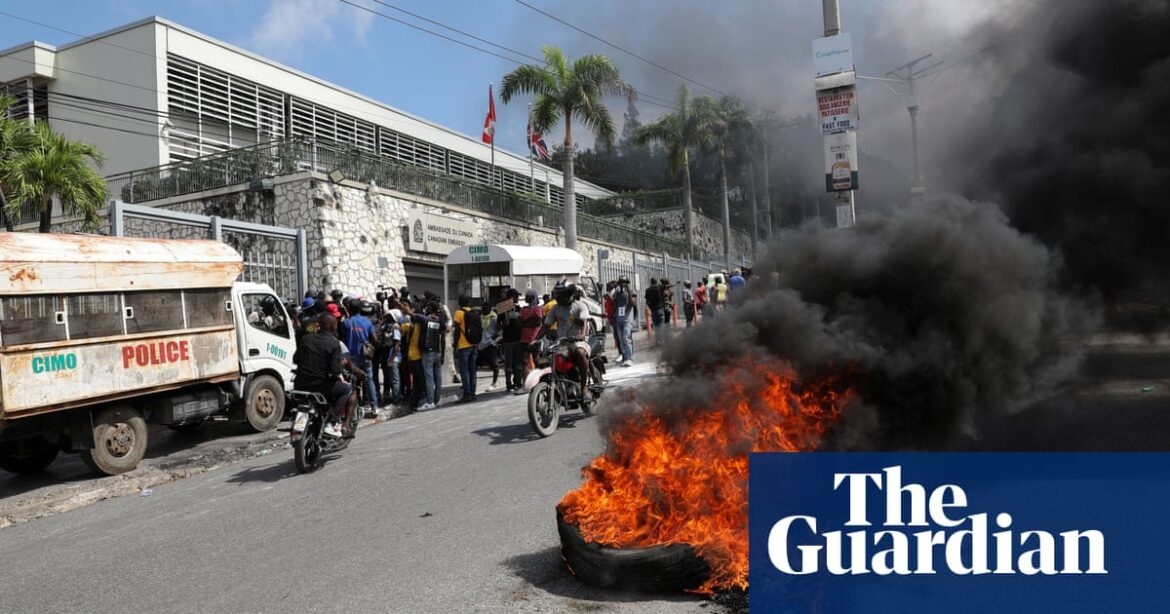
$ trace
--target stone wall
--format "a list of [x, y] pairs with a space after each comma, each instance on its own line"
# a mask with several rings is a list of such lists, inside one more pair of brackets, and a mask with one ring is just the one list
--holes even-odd
[[[607, 219], [650, 233], [681, 241], [685, 239], [685, 223], [682, 208], [675, 208], [636, 213], [632, 212], [608, 216]], [[695, 248], [697, 252], [721, 259], [723, 252], [723, 238], [722, 221], [696, 211], [695, 216]], [[731, 255], [734, 262], [745, 258], [750, 259], [751, 249], [749, 233], [738, 230], [733, 227], [731, 235], [732, 241]]]
[[[375, 294], [379, 285], [399, 287], [407, 284], [404, 262], [442, 265], [445, 256], [409, 250], [406, 232], [410, 211], [416, 210], [474, 222], [475, 234], [470, 243], [551, 246], [564, 244], [559, 232], [537, 224], [501, 218], [412, 195], [351, 182], [332, 183], [322, 175], [306, 172], [273, 179], [270, 191], [253, 191], [242, 185], [146, 203], [164, 209], [306, 230], [309, 288], [339, 288], [367, 296]], [[127, 236], [153, 236], [180, 239], [209, 238], [208, 230], [194, 226], [126, 218]], [[598, 278], [598, 250], [609, 250], [609, 262], [632, 266], [636, 250], [580, 236], [577, 249], [584, 259], [584, 274]], [[267, 243], [244, 234], [224, 238], [243, 252], [253, 253], [289, 249], [291, 241]], [[60, 219], [53, 225], [56, 232], [76, 232], [82, 229], [77, 219]], [[98, 233], [109, 234], [108, 212], [104, 212]], [[638, 259], [658, 259], [662, 255], [638, 251]], [[36, 230], [35, 224], [20, 230]]]

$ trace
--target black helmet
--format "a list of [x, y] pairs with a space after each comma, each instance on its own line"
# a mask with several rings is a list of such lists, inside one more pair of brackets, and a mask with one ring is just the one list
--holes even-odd
[[576, 298], [576, 286], [572, 281], [562, 280], [556, 284], [553, 291], [553, 295], [558, 304], [567, 305], [573, 302]]
[[368, 301], [355, 301], [355, 303], [358, 303], [359, 311], [362, 315], [371, 315], [375, 313], [374, 304]]
[[625, 275], [621, 275], [618, 279], [618, 283], [621, 284], [625, 283], [628, 284], [629, 282], [629, 278]]
[[276, 299], [269, 295], [263, 297], [260, 302], [260, 305], [263, 311], [267, 315], [273, 315], [276, 311]]

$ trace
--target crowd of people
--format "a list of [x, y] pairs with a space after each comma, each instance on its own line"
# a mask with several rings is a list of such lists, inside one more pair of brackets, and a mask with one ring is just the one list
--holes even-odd
[[[557, 330], [558, 317], [566, 317], [555, 309], [558, 301], [546, 293], [542, 298], [536, 290], [507, 289], [499, 302], [460, 296], [454, 313], [430, 290], [419, 296], [406, 287], [378, 292], [373, 301], [335, 289], [331, 292], [308, 292], [299, 304], [288, 306], [297, 329], [297, 388], [318, 391], [336, 401], [342, 392], [334, 386], [341, 371], [350, 370], [361, 387], [362, 405], [367, 416], [384, 410], [400, 414], [437, 407], [441, 403], [444, 365], [453, 366], [452, 383], [461, 385], [458, 403], [477, 401], [477, 381], [479, 368], [491, 369], [491, 383], [484, 392], [503, 391], [522, 395], [527, 374], [531, 367], [532, 345], [549, 330]], [[573, 287], [574, 296], [562, 295], [562, 302], [571, 304], [580, 291]]]
[[[730, 300], [744, 291], [751, 273], [749, 268], [736, 268], [729, 275], [726, 270], [695, 281], [672, 282], [667, 278], [651, 278], [642, 298], [648, 314], [649, 328], [654, 332], [656, 342], [661, 343], [670, 337], [672, 328], [678, 325], [678, 308], [680, 300], [685, 327], [692, 327], [702, 317], [713, 317], [724, 310]], [[636, 294], [631, 290], [629, 277], [623, 276], [607, 283], [605, 291], [605, 311], [613, 331], [615, 345], [621, 357], [620, 365], [630, 366], [633, 355], [632, 332], [637, 327], [638, 305]]]
[[[444, 365], [452, 365], [452, 383], [460, 385], [458, 403], [476, 402], [478, 370], [485, 367], [491, 370], [491, 383], [484, 392], [524, 393], [525, 378], [533, 365], [534, 343], [550, 333], [585, 338], [591, 314], [581, 301], [583, 290], [563, 280], [551, 294], [540, 295], [535, 289], [506, 289], [500, 301], [460, 296], [454, 313], [430, 290], [418, 296], [406, 287], [381, 291], [371, 300], [338, 290], [307, 293], [300, 303], [288, 306], [297, 334], [297, 389], [319, 392], [333, 401], [333, 416], [339, 416], [352, 387], [338, 383], [342, 372], [351, 372], [366, 415], [386, 411], [401, 414], [434, 408], [441, 403]], [[642, 295], [656, 341], [663, 342], [677, 324], [679, 303], [686, 328], [694, 325], [702, 317], [717, 317], [734, 297], [745, 290], [751, 270], [736, 269], [729, 274], [722, 272], [695, 281], [671, 282], [668, 278], [652, 279]], [[603, 307], [613, 333], [621, 367], [633, 365], [633, 332], [638, 323], [639, 303], [626, 275], [606, 285]], [[263, 305], [253, 324], [275, 327], [276, 305]], [[573, 360], [583, 364], [589, 355], [574, 351]]]

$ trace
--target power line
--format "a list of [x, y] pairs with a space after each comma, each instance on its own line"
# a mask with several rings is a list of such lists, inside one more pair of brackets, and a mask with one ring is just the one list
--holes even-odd
[[695, 80], [680, 73], [600, 37], [556, 16], [538, 8], [522, 0], [514, 0], [518, 3], [546, 17], [564, 25], [628, 55], [695, 85], [714, 92], [724, 96], [730, 95], [718, 89]]
[[[338, 0], [340, 2], [411, 28], [486, 54], [520, 65], [526, 63], [434, 31], [370, 8], [355, 3], [350, 0]], [[544, 60], [531, 55], [490, 41], [475, 35], [395, 6], [381, 0], [372, 0], [378, 4], [457, 33], [502, 50], [539, 63]], [[646, 103], [669, 109], [675, 108], [672, 102], [668, 99], [639, 92], [639, 96], [647, 99]]]

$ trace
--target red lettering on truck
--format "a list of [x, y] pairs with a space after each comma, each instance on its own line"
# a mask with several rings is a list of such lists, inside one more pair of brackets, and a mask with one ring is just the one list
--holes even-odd
[[187, 340], [178, 341], [164, 341], [122, 346], [121, 355], [124, 368], [129, 368], [132, 363], [142, 367], [150, 365], [157, 365], [189, 361], [189, 344]]

